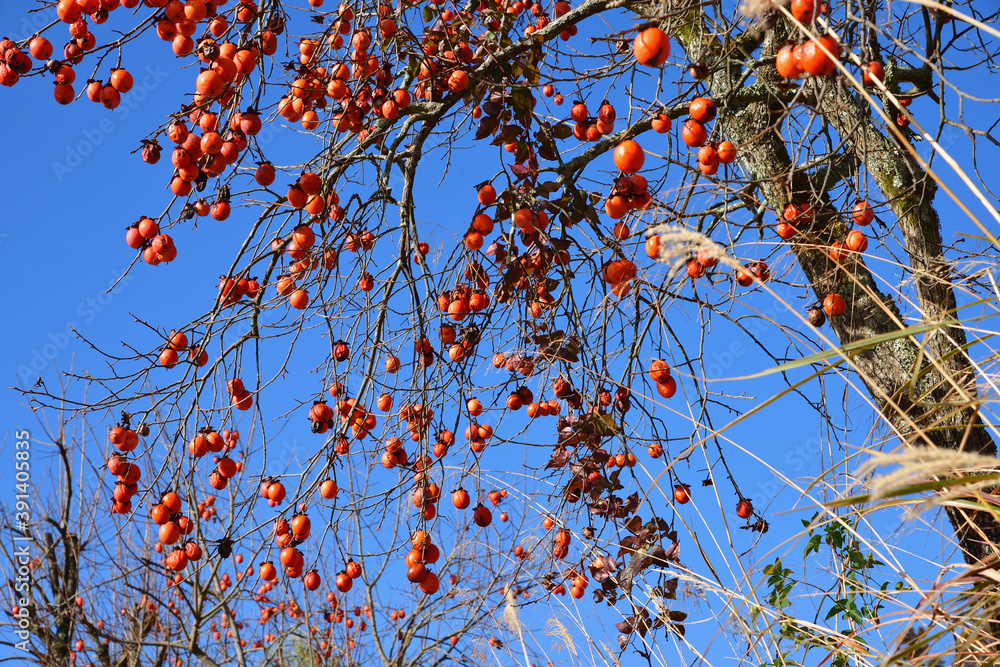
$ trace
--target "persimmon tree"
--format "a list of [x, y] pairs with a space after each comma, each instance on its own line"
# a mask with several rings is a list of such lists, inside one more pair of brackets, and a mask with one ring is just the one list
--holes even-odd
[[[103, 420], [100, 457], [89, 447], [86, 483], [100, 489], [119, 543], [103, 532], [89, 571], [113, 559], [114, 594], [140, 610], [132, 627], [122, 612], [111, 630], [64, 611], [42, 610], [41, 594], [67, 601], [57, 569], [79, 570], [83, 543], [45, 565], [32, 604], [38, 663], [81, 632], [92, 638], [96, 659], [263, 664], [304, 648], [324, 664], [481, 664], [491, 659], [554, 663], [537, 631], [566, 595], [599, 607], [611, 648], [582, 621], [562, 632], [590, 649], [578, 662], [667, 661], [670, 644], [700, 656], [676, 600], [685, 587], [713, 600], [749, 640], [731, 652], [754, 664], [834, 663], [952, 654], [957, 663], [984, 661], [998, 649], [995, 485], [989, 316], [995, 307], [996, 198], [977, 168], [993, 158], [995, 108], [962, 75], [990, 76], [998, 50], [997, 9], [981, 3], [844, 1], [624, 2], [620, 0], [300, 3], [282, 0], [59, 0], [52, 23], [22, 42], [3, 42], [0, 83], [34, 95], [52, 79], [57, 104], [102, 104], [112, 114], [134, 85], [128, 62], [135, 49], [156, 49], [190, 76], [189, 92], [166, 118], [152, 118], [136, 156], [171, 194], [133, 217], [120, 248], [136, 255], [129, 271], [179, 272], [207, 217], [232, 229], [232, 245], [216, 253], [220, 281], [190, 295], [189, 322], [146, 321], [123, 337], [125, 353], [101, 350], [110, 372], [71, 377], [86, 393], [54, 396], [43, 387], [22, 389], [32, 406], [72, 420]], [[839, 444], [831, 471], [806, 486], [827, 489], [801, 534], [807, 556], [826, 549], [836, 565], [819, 602], [802, 590], [804, 577], [779, 562], [742, 562], [769, 527], [765, 498], [749, 498], [732, 457], [758, 447], [730, 436], [776, 402], [806, 406]], [[914, 505], [942, 505], [966, 570], [944, 589], [962, 588], [961, 606], [924, 592], [945, 621], [914, 612], [919, 582], [888, 545], [865, 535], [866, 516], [890, 506], [853, 485], [872, 478], [880, 450], [892, 450], [915, 483], [891, 491]], [[727, 379], [708, 360], [738, 336], [763, 364], [752, 378]], [[720, 512], [708, 525], [733, 581], [723, 581], [690, 523], [707, 495]], [[860, 400], [877, 425], [861, 447], [834, 424]], [[296, 132], [311, 138], [286, 165], [272, 156], [285, 147], [257, 140], [266, 127], [291, 143]], [[747, 409], [748, 382], [778, 378], [784, 386]], [[969, 150], [952, 156], [940, 138], [956, 129], [969, 138]], [[313, 446], [276, 446], [289, 431], [310, 436]], [[68, 480], [50, 510], [74, 507]], [[887, 604], [895, 607], [891, 637], [879, 630]], [[953, 224], [939, 213], [942, 203], [963, 213]], [[474, 192], [449, 186], [473, 173]], [[949, 240], [958, 233], [976, 235], [967, 247]]]
[[[91, 449], [105, 449], [106, 434], [69, 410], [50, 410], [31, 431], [35, 448], [35, 477], [50, 480], [33, 488], [32, 520], [26, 522], [4, 510], [3, 527], [26, 539], [4, 547], [3, 556], [10, 594], [12, 626], [24, 628], [4, 645], [24, 652], [41, 665], [222, 664], [284, 664], [292, 666], [361, 663], [379, 659], [391, 664], [396, 651], [459, 615], [462, 623], [448, 628], [446, 639], [474, 634], [467, 641], [496, 641], [482, 625], [490, 619], [495, 606], [477, 591], [501, 590], [501, 570], [479, 568], [480, 550], [464, 555], [469, 544], [461, 543], [445, 557], [422, 550], [430, 563], [447, 557], [450, 590], [429, 604], [412, 606], [404, 597], [386, 599], [376, 595], [376, 581], [400, 565], [398, 555], [357, 537], [358, 560], [347, 554], [345, 564], [318, 557], [293, 591], [277, 583], [278, 559], [266, 556], [275, 532], [295, 537], [294, 544], [306, 544], [311, 535], [306, 513], [249, 532], [240, 539], [232, 538], [239, 524], [216, 510], [223, 502], [211, 494], [197, 500], [198, 531], [184, 514], [186, 508], [168, 515], [178, 526], [193, 525], [189, 535], [168, 536], [162, 526], [183, 534], [185, 530], [159, 520], [165, 506], [170, 509], [181, 495], [167, 490], [150, 509], [152, 522], [141, 530], [107, 534], [98, 518], [107, 514], [104, 489], [86, 457]], [[372, 536], [380, 530], [355, 516], [355, 531]], [[317, 591], [324, 580], [333, 583], [331, 592], [302, 596], [303, 592]], [[190, 577], [174, 574], [191, 567]], [[185, 568], [177, 568], [177, 558], [185, 559]], [[320, 493], [330, 495], [329, 484]]]

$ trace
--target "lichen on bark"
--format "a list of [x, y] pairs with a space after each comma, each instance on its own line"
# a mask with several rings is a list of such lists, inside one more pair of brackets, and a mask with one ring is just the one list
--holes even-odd
[[[964, 350], [966, 333], [954, 322], [956, 303], [948, 261], [943, 252], [940, 220], [932, 204], [936, 187], [896, 141], [879, 130], [872, 119], [868, 102], [858, 93], [831, 80], [805, 82], [799, 101], [812, 103], [814, 113], [843, 140], [846, 156], [830, 156], [834, 163], [840, 157], [851, 157], [871, 174], [891, 208], [909, 256], [922, 322], [945, 323], [941, 330], [928, 333], [921, 342], [908, 337], [877, 344], [851, 359], [873, 400], [907, 445], [924, 445], [971, 450], [994, 456], [997, 448], [979, 420], [974, 375]], [[830, 323], [842, 346], [900, 330], [907, 323], [898, 305], [878, 288], [875, 277], [859, 256], [840, 266], [822, 249], [849, 229], [815, 175], [820, 172], [796, 169], [779, 130], [788, 89], [773, 66], [773, 57], [788, 31], [781, 23], [760, 41], [761, 52], [751, 86], [741, 86], [750, 54], [724, 51], [721, 42], [696, 21], [675, 36], [687, 52], [716, 60], [709, 62], [711, 94], [725, 110], [724, 122], [728, 138], [739, 146], [739, 165], [770, 209], [778, 212], [797, 195], [811, 199], [818, 222], [810, 231], [810, 242], [789, 245], [818, 300], [835, 291], [847, 300], [848, 310]], [[991, 556], [1000, 542], [1000, 526], [980, 513], [974, 517], [952, 508], [947, 512], [967, 562], [975, 564]]]

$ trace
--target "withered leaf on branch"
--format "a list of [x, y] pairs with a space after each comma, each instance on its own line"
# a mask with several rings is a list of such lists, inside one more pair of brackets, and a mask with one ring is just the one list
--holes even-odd
[[565, 467], [571, 457], [571, 453], [566, 447], [556, 446], [550, 460], [546, 465], [546, 469], [556, 469]]
[[519, 263], [512, 263], [502, 278], [502, 285], [509, 289], [513, 288], [523, 275], [523, 269]]
[[499, 125], [499, 121], [493, 117], [484, 115], [477, 129], [475, 136], [475, 140], [481, 140], [492, 135]]
[[673, 578], [664, 582], [662, 586], [655, 586], [652, 590], [652, 595], [666, 599], [676, 599], [676, 592], [678, 584], [678, 578]]
[[517, 178], [522, 179], [527, 177], [533, 175], [533, 170], [529, 167], [524, 165], [518, 164], [514, 164], [510, 166], [511, 171]]
[[628, 496], [622, 505], [622, 509], [625, 513], [630, 514], [634, 513], [639, 508], [639, 497], [637, 491]]
[[588, 566], [589, 571], [592, 578], [599, 583], [606, 581], [617, 568], [617, 563], [609, 556], [600, 556], [595, 560], [593, 565]]
[[[627, 591], [631, 588], [633, 579], [644, 570], [652, 566], [661, 567], [666, 567], [669, 560], [677, 560], [679, 553], [679, 544], [675, 543], [665, 551], [660, 545], [642, 546], [634, 549], [634, 545], [643, 544], [637, 537], [627, 537], [620, 542], [620, 555], [633, 554], [618, 578], [620, 586]], [[676, 590], [676, 579], [674, 581], [672, 590]], [[633, 520], [639, 518], [633, 516]]]
[[490, 101], [483, 102], [481, 106], [484, 116], [484, 118], [496, 119], [499, 115], [502, 109], [501, 105], [491, 99]]
[[494, 240], [483, 252], [484, 255], [490, 257], [497, 256], [502, 261], [506, 255], [506, 249], [504, 245]]

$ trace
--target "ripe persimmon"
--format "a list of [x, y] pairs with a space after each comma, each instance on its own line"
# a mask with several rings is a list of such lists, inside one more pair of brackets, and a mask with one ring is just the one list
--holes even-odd
[[718, 166], [719, 162], [717, 149], [711, 145], [705, 145], [700, 148], [698, 152], [698, 160], [699, 164], [709, 166]]
[[751, 502], [747, 499], [741, 499], [738, 503], [736, 509], [736, 513], [740, 518], [747, 519], [751, 517], [754, 510]]
[[863, 200], [857, 202], [852, 209], [852, 218], [855, 224], [862, 226], [867, 226], [873, 221], [874, 217], [872, 208], [868, 202]]
[[165, 544], [173, 544], [177, 542], [181, 535], [181, 531], [176, 522], [172, 521], [168, 521], [161, 525], [158, 532], [159, 540]]
[[169, 521], [171, 513], [163, 504], [154, 504], [150, 511], [150, 516], [154, 523], [158, 525], [163, 525]]
[[54, 98], [59, 104], [66, 105], [71, 103], [75, 98], [75, 91], [71, 85], [67, 84], [58, 84], [54, 86], [53, 91]]
[[823, 303], [823, 309], [828, 316], [837, 316], [842, 314], [846, 309], [846, 303], [841, 295], [835, 293], [825, 296]]
[[668, 364], [662, 360], [655, 358], [651, 364], [649, 373], [650, 377], [654, 382], [659, 383], [665, 382], [671, 375], [671, 370]]
[[41, 36], [34, 36], [29, 43], [29, 52], [34, 59], [42, 61], [47, 61], [52, 57], [53, 51], [53, 47], [49, 40]]
[[127, 93], [133, 88], [134, 82], [132, 75], [126, 70], [122, 68], [114, 70], [109, 80], [110, 85], [119, 93]]
[[708, 134], [706, 129], [703, 124], [693, 119], [690, 119], [684, 123], [682, 130], [682, 139], [687, 146], [692, 147], [700, 147], [704, 145], [707, 139]]
[[883, 82], [885, 75], [885, 70], [882, 64], [876, 61], [870, 61], [867, 65], [863, 66], [863, 81], [864, 85], [869, 86], [875, 85], [875, 81]]
[[685, 484], [679, 484], [674, 487], [673, 496], [675, 501], [679, 504], [685, 504], [689, 502], [691, 498], [689, 485]]
[[745, 268], [741, 268], [736, 271], [736, 277], [735, 277], [737, 284], [743, 287], [750, 286], [753, 282], [753, 277], [749, 271]]
[[447, 84], [449, 90], [454, 93], [458, 93], [466, 89], [469, 85], [469, 74], [463, 70], [459, 69], [452, 72], [448, 79]]
[[657, 383], [656, 388], [661, 397], [667, 399], [671, 398], [676, 392], [677, 387], [675, 378], [672, 376], [667, 378], [665, 382]]
[[670, 55], [670, 43], [669, 38], [663, 30], [657, 27], [650, 27], [640, 32], [636, 37], [633, 44], [633, 54], [638, 62], [649, 67], [658, 67], [664, 64]]
[[832, 260], [839, 263], [843, 263], [847, 261], [850, 255], [849, 250], [839, 238], [831, 243], [828, 253]]
[[867, 250], [868, 244], [868, 240], [864, 233], [859, 230], [851, 230], [848, 234], [845, 240], [846, 247], [855, 252], [863, 253]]
[[689, 105], [689, 114], [691, 118], [701, 123], [708, 123], [715, 119], [717, 112], [716, 105], [712, 100], [702, 97], [698, 97], [691, 101]]
[[480, 527], [488, 527], [492, 522], [492, 513], [488, 508], [480, 504], [478, 505], [473, 514], [473, 521]]
[[309, 292], [301, 288], [294, 291], [289, 297], [289, 303], [293, 308], [301, 310], [307, 307], [309, 302]]
[[56, 9], [57, 17], [63, 22], [69, 24], [73, 24], [81, 18], [83, 12], [79, 4], [74, 0], [59, 0]]
[[705, 268], [693, 258], [686, 263], [686, 272], [689, 277], [693, 279], [703, 278], [705, 274]]
[[737, 150], [733, 143], [727, 140], [720, 143], [717, 149], [717, 156], [720, 163], [725, 164], [730, 164], [735, 161], [737, 154]]
[[669, 116], [663, 113], [659, 113], [651, 122], [651, 127], [656, 133], [661, 134], [668, 132], [672, 126], [672, 122]]
[[279, 482], [274, 482], [267, 486], [267, 495], [270, 500], [280, 503], [285, 497], [286, 493], [284, 485]]
[[816, 10], [816, 0], [792, 0], [790, 7], [790, 11], [795, 19], [804, 24], [808, 24], [812, 22], [815, 16]]
[[656, 259], [659, 254], [659, 250], [660, 240], [659, 236], [654, 234], [647, 238], [644, 246], [647, 256], [652, 259]]
[[618, 169], [625, 173], [630, 174], [637, 172], [642, 168], [645, 158], [644, 152], [640, 145], [634, 140], [628, 139], [618, 144], [614, 151], [613, 155], [615, 164]]
[[429, 595], [438, 592], [440, 584], [438, 577], [432, 572], [428, 571], [425, 578], [419, 583], [419, 587], [422, 592]]
[[456, 508], [462, 510], [466, 509], [470, 506], [471, 502], [470, 496], [466, 490], [461, 488], [453, 492], [452, 497], [452, 502]]
[[626, 259], [614, 260], [606, 264], [602, 272], [605, 281], [612, 284], [618, 284], [632, 280], [637, 274], [637, 269], [634, 263]]
[[795, 224], [807, 224], [812, 221], [812, 212], [811, 205], [807, 203], [795, 204], [797, 203], [789, 203], [785, 208], [783, 212], [784, 219]]
[[217, 72], [210, 69], [201, 71], [196, 80], [196, 91], [201, 94], [207, 97], [212, 98], [218, 97], [223, 91], [226, 85], [225, 79]]
[[[822, 76], [830, 74], [836, 70], [836, 61], [840, 55], [840, 45], [832, 35], [825, 35], [816, 40], [811, 40], [803, 44], [799, 61], [801, 66], [804, 71], [814, 76]], [[829, 54], [825, 53], [824, 48]]]
[[797, 232], [796, 228], [791, 223], [781, 222], [775, 228], [777, 235], [784, 240], [790, 240]]
[[802, 74], [802, 70], [797, 58], [794, 45], [788, 44], [780, 48], [777, 54], [775, 64], [779, 75], [788, 79], [798, 79]]
[[178, 363], [178, 353], [173, 349], [168, 347], [162, 351], [159, 356], [159, 364], [170, 369]]

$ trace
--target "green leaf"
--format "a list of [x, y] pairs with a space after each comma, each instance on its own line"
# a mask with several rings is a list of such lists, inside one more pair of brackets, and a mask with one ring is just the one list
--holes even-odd
[[515, 109], [522, 112], [531, 112], [533, 99], [529, 90], [525, 88], [514, 88], [511, 92], [512, 103]]
[[567, 139], [573, 135], [573, 130], [566, 123], [559, 123], [552, 128], [552, 133], [555, 138], [561, 140]]
[[541, 77], [538, 68], [532, 64], [528, 64], [522, 68], [524, 69], [522, 73], [526, 80], [533, 86], [539, 84]]
[[536, 185], [536, 192], [543, 194], [547, 196], [555, 192], [561, 188], [557, 183], [553, 182], [544, 182]]

